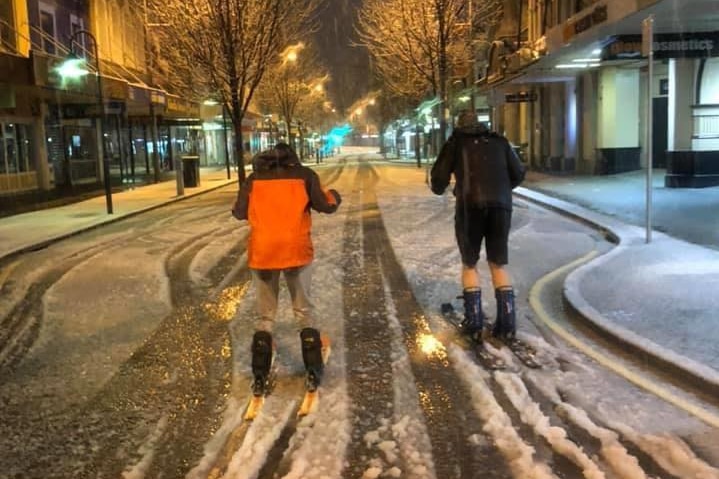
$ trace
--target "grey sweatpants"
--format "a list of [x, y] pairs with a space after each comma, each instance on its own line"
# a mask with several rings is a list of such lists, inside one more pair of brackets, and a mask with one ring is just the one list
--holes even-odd
[[307, 327], [312, 327], [312, 311], [313, 307], [310, 300], [311, 264], [299, 267], [280, 270], [251, 270], [253, 281], [256, 291], [256, 306], [258, 317], [255, 325], [255, 329], [269, 332], [273, 329], [278, 303], [280, 275], [283, 275], [290, 294], [294, 317], [300, 329]]

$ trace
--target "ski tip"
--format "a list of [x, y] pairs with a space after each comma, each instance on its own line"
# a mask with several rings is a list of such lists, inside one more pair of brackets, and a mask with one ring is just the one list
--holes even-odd
[[308, 392], [310, 391], [306, 392], [297, 414], [298, 417], [303, 417], [315, 411], [316, 411], [318, 403], [318, 391]]
[[244, 415], [244, 421], [251, 421], [256, 418], [261, 408], [264, 403], [264, 396], [252, 396], [249, 403]]

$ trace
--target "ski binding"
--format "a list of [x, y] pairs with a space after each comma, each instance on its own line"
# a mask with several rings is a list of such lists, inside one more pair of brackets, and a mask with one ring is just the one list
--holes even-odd
[[481, 366], [489, 370], [501, 370], [506, 369], [507, 365], [504, 359], [489, 351], [484, 344], [481, 333], [471, 337], [465, 334], [461, 327], [461, 318], [451, 303], [443, 303], [441, 306], [441, 315], [451, 324], [465, 337], [471, 342], [471, 348]]

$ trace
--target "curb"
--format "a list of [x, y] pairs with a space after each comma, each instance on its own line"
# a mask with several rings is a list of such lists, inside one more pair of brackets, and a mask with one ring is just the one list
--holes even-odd
[[610, 251], [579, 267], [566, 276], [563, 288], [563, 299], [573, 312], [583, 319], [590, 328], [604, 338], [623, 345], [634, 356], [642, 359], [666, 373], [672, 375], [674, 379], [698, 388], [714, 397], [719, 397], [719, 372], [707, 366], [661, 346], [609, 320], [587, 302], [580, 292], [580, 284], [583, 278], [598, 266], [627, 250], [629, 246], [643, 240], [638, 227], [625, 225], [602, 214], [590, 211], [581, 206], [551, 197], [545, 194], [521, 186], [513, 192], [517, 197], [579, 221], [602, 233], [606, 239], [616, 245]]

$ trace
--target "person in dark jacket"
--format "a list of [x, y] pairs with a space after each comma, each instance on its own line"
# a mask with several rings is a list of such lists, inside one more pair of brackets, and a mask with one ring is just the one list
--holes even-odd
[[253, 159], [253, 171], [241, 186], [231, 214], [239, 220], [248, 220], [250, 228], [248, 243], [248, 263], [256, 290], [258, 318], [252, 343], [253, 393], [261, 396], [266, 389], [273, 356], [272, 333], [278, 302], [280, 276], [284, 277], [291, 297], [293, 313], [299, 325], [303, 358], [309, 380], [318, 386], [322, 371], [322, 340], [319, 331], [313, 327], [312, 306], [310, 299], [310, 268], [313, 257], [313, 246], [311, 238], [311, 209], [323, 213], [334, 213], [342, 201], [339, 193], [332, 189], [324, 191], [316, 172], [302, 165], [296, 154], [287, 144], [279, 143], [271, 149], [257, 154]]
[[451, 176], [455, 178], [454, 193], [456, 198], [455, 221], [455, 234], [462, 260], [462, 279], [464, 306], [464, 318], [461, 324], [462, 331], [480, 341], [484, 322], [484, 316], [481, 305], [481, 284], [477, 265], [483, 240], [490, 270], [497, 306], [497, 318], [492, 332], [495, 337], [506, 340], [514, 339], [516, 332], [516, 318], [514, 306], [514, 292], [510, 275], [506, 268], [508, 261], [508, 238], [511, 224], [512, 208], [512, 190], [523, 181], [525, 172], [522, 165], [507, 139], [478, 123], [474, 112], [466, 112], [460, 116], [457, 127], [442, 148], [431, 170], [431, 191], [438, 195], [442, 195], [450, 182]]

